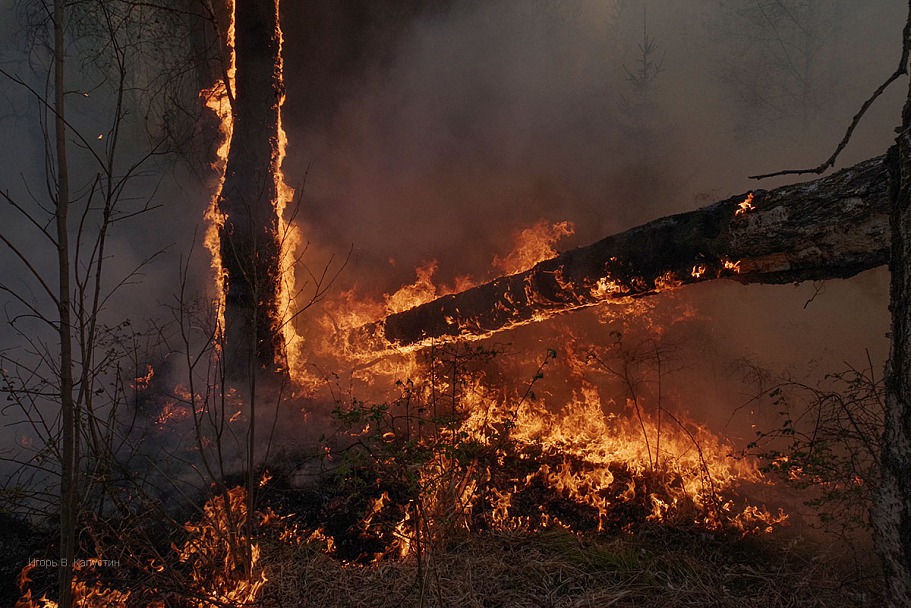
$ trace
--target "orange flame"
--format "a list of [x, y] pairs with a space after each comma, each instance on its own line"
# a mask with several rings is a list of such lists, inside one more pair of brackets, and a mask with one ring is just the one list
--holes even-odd
[[404, 286], [391, 295], [385, 295], [386, 307], [385, 315], [404, 311], [430, 301], [443, 294], [438, 292], [438, 288], [433, 281], [433, 277], [439, 265], [434, 259], [423, 264], [416, 269], [417, 279], [414, 283]]
[[241, 486], [226, 491], [224, 495], [214, 497], [204, 506], [202, 519], [197, 523], [187, 523], [184, 528], [191, 535], [179, 551], [180, 560], [191, 565], [193, 582], [198, 586], [197, 592], [206, 599], [198, 599], [195, 605], [199, 608], [207, 608], [214, 605], [253, 605], [268, 579], [260, 563], [260, 547], [244, 534], [248, 514], [246, 508], [246, 491]]
[[735, 212], [735, 216], [743, 215], [756, 209], [752, 203], [754, 196], [752, 191], [748, 193], [748, 194], [745, 200], [739, 203], [737, 210]]
[[536, 224], [519, 232], [516, 238], [516, 243], [512, 251], [503, 258], [495, 257], [493, 261], [493, 267], [505, 275], [514, 274], [530, 269], [537, 263], [554, 257], [557, 253], [553, 246], [563, 237], [573, 235], [575, 231], [573, 224], [568, 221], [557, 222], [552, 224], [544, 219]]
[[295, 276], [294, 271], [297, 250], [303, 240], [301, 230], [286, 217], [287, 208], [294, 200], [295, 192], [286, 182], [282, 167], [286, 154], [288, 139], [282, 123], [282, 109], [285, 99], [283, 80], [283, 55], [282, 50], [284, 39], [280, 24], [280, 20], [276, 20], [278, 46], [276, 71], [282, 93], [277, 102], [277, 135], [273, 161], [273, 173], [277, 196], [273, 204], [278, 222], [278, 235], [280, 247], [280, 279], [276, 301], [278, 302], [279, 318], [275, 319], [276, 329], [280, 330], [284, 343], [289, 375], [294, 379], [302, 377], [304, 364], [300, 346], [301, 338], [294, 327], [293, 320], [296, 314]]
[[147, 373], [143, 376], [138, 377], [134, 378], [134, 382], [132, 384], [132, 388], [139, 390], [144, 390], [148, 388], [154, 375], [154, 370], [151, 365], [147, 365]]
[[235, 8], [233, 0], [229, 0], [228, 21], [225, 36], [225, 62], [224, 77], [208, 89], [204, 89], [199, 93], [207, 108], [212, 111], [219, 122], [219, 141], [212, 167], [216, 174], [216, 181], [210, 201], [204, 217], [208, 225], [204, 239], [204, 244], [211, 256], [211, 265], [215, 287], [216, 330], [217, 336], [221, 335], [224, 329], [226, 271], [221, 262], [219, 231], [224, 225], [227, 217], [219, 210], [218, 203], [224, 184], [227, 161], [233, 134], [234, 120], [231, 102], [234, 98], [236, 67], [235, 52]]
[[736, 274], [741, 272], [740, 260], [736, 261], [732, 261], [728, 259], [723, 259], [723, 268], [726, 270], [731, 271]]
[[[99, 559], [77, 560], [74, 566], [71, 602], [73, 606], [92, 608], [127, 608], [131, 593], [109, 588], [97, 581], [91, 584], [81, 579], [80, 571], [103, 561]], [[21, 595], [14, 608], [58, 608], [58, 603], [49, 599], [45, 596], [38, 598], [33, 598], [29, 584], [31, 580], [29, 575], [35, 564], [31, 563], [23, 568], [19, 575], [18, 584]]]

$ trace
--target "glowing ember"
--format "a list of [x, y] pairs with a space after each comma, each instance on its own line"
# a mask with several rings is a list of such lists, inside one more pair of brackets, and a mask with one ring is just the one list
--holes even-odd
[[602, 277], [597, 282], [595, 286], [592, 290], [593, 297], [600, 298], [606, 297], [607, 295], [621, 293], [623, 288], [620, 283], [607, 277]]
[[735, 212], [735, 216], [743, 215], [756, 209], [755, 208], [752, 203], [754, 196], [753, 192], [749, 192], [745, 200], [739, 203], [737, 210]]
[[184, 405], [169, 401], [164, 404], [161, 412], [157, 418], [155, 423], [158, 427], [162, 428], [173, 422], [188, 420], [190, 417], [190, 410]]
[[151, 381], [154, 376], [154, 370], [151, 365], [147, 365], [147, 373], [143, 376], [135, 378], [132, 387], [137, 390], [144, 390], [148, 388]]

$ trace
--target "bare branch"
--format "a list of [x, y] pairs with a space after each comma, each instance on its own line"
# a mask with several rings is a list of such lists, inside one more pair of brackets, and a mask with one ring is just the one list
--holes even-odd
[[749, 179], [759, 180], [774, 177], [789, 175], [820, 174], [833, 167], [838, 157], [848, 144], [854, 132], [867, 111], [892, 83], [908, 72], [907, 66], [911, 52], [911, 6], [909, 6], [909, 17], [905, 25], [902, 36], [903, 41], [901, 58], [897, 68], [873, 93], [862, 105], [860, 109], [853, 118], [842, 139], [831, 156], [825, 162], [814, 168], [776, 171], [772, 173], [749, 176]]
[[51, 289], [42, 276], [32, 264], [28, 257], [7, 238], [4, 234], [0, 233], [0, 239], [20, 260], [38, 282], [54, 304], [58, 307], [59, 301], [53, 290]]
[[0, 196], [4, 199], [24, 217], [31, 223], [56, 247], [56, 239], [47, 231], [46, 227], [42, 226], [32, 215], [12, 198], [9, 196], [8, 192], [4, 191], [0, 192]]

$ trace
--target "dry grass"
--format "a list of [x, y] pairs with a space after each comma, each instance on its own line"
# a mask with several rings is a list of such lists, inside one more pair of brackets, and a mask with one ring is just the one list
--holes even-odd
[[635, 535], [584, 538], [562, 531], [492, 533], [468, 536], [434, 548], [419, 572], [416, 561], [388, 562], [369, 567], [345, 566], [312, 547], [267, 546], [264, 556], [270, 580], [265, 591], [264, 607], [368, 607], [372, 608], [445, 607], [536, 607], [682, 607], [757, 608], [812, 607], [829, 608], [871, 606], [876, 603], [876, 580], [845, 582], [836, 575], [836, 565], [782, 538], [738, 539], [697, 532], [647, 530]]

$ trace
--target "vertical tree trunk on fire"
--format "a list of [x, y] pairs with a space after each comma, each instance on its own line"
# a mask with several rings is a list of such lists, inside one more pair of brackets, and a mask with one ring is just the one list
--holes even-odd
[[218, 203], [219, 211], [227, 217], [220, 231], [221, 261], [227, 275], [225, 286], [225, 364], [228, 377], [237, 380], [249, 379], [255, 369], [272, 369], [282, 358], [282, 343], [274, 325], [278, 310], [277, 293], [280, 277], [280, 250], [277, 220], [274, 204], [277, 195], [274, 174], [277, 157], [279, 102], [283, 93], [278, 58], [280, 47], [278, 24], [278, 5], [276, 0], [236, 0], [236, 77], [233, 132], [223, 188]]

